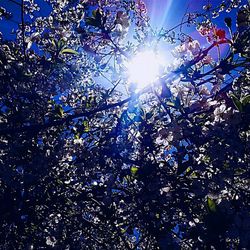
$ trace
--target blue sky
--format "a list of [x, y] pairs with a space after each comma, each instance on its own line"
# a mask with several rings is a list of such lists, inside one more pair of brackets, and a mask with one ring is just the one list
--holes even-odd
[[[151, 19], [151, 23], [153, 27], [163, 27], [168, 28], [173, 26], [180, 21], [183, 15], [188, 8], [188, 12], [190, 12], [202, 10], [202, 6], [208, 3], [208, 0], [144, 0], [147, 6], [149, 15]], [[11, 22], [3, 20], [0, 21], [0, 30], [4, 35], [4, 37], [10, 38], [14, 38], [14, 35], [11, 35], [12, 28], [17, 27], [17, 23], [19, 23], [21, 18], [20, 12], [20, 7], [11, 1], [21, 2], [21, 0], [0, 0], [0, 5], [7, 9], [9, 11], [13, 13], [13, 19]], [[48, 4], [41, 0], [35, 0], [35, 3], [39, 4], [41, 8], [39, 12], [36, 12], [37, 16], [46, 16], [49, 12]], [[215, 6], [221, 3], [221, 0], [210, 0], [211, 4]], [[223, 20], [225, 15], [222, 15], [222, 19], [217, 21], [223, 24]], [[247, 3], [247, 0], [242, 0], [243, 3]]]
[[[21, 0], [14, 0], [14, 2], [10, 1], [12, 0], [0, 0], [0, 6], [5, 8], [7, 11], [12, 13], [13, 15], [11, 21], [4, 20], [0, 20], [0, 30], [6, 39], [14, 39], [15, 37], [11, 32], [12, 29], [18, 27], [18, 23], [22, 22], [21, 21], [21, 9], [19, 5], [13, 2], [21, 3]], [[40, 11], [38, 11], [36, 12], [36, 16], [46, 16], [50, 12], [49, 5], [45, 2], [42, 0], [34, 0], [34, 2], [38, 4], [40, 7]]]
[[[209, 2], [214, 6], [218, 6], [223, 0], [143, 0], [146, 4], [150, 18], [150, 22], [152, 27], [160, 29], [161, 27], [169, 29], [180, 23], [183, 16], [186, 12], [198, 12], [202, 11], [202, 7]], [[21, 20], [21, 13], [20, 6], [14, 3], [15, 1], [19, 3], [22, 1], [20, 0], [0, 0], [0, 5], [7, 9], [7, 11], [11, 12], [13, 15], [12, 21], [0, 20], [0, 31], [3, 35], [5, 39], [15, 39], [15, 35], [11, 34], [11, 30], [16, 27]], [[229, 13], [221, 13], [220, 17], [214, 20], [218, 27], [227, 30], [227, 29], [224, 23], [224, 18], [227, 16], [231, 16], [234, 22], [235, 22], [236, 11], [235, 10]], [[40, 7], [40, 11], [36, 12], [36, 16], [46, 16], [50, 13], [50, 8], [48, 4], [43, 0], [34, 0]], [[207, 42], [205, 38], [200, 36], [196, 30], [194, 26], [191, 27], [186, 29], [185, 28], [185, 32], [192, 36], [195, 39], [199, 40], [202, 46], [207, 46]], [[164, 51], [165, 59], [171, 58], [171, 51], [173, 48], [173, 46], [166, 44], [162, 44], [161, 50]], [[227, 46], [221, 46], [222, 52], [227, 50]], [[242, 0], [242, 3], [247, 4], [248, 0]], [[217, 52], [214, 52], [214, 57], [217, 57]], [[235, 23], [233, 22], [233, 27], [235, 27]]]
[[[203, 6], [210, 2], [213, 7], [217, 6], [224, 1], [220, 0], [144, 0], [147, 6], [152, 25], [155, 27], [159, 27], [170, 28], [174, 26], [179, 23], [181, 19], [186, 12], [194, 12], [198, 11], [198, 12], [202, 11]], [[231, 13], [222, 12], [219, 18], [214, 19], [214, 22], [219, 26], [225, 27], [224, 22], [224, 18], [227, 16], [231, 16], [234, 21], [236, 11], [229, 12]], [[246, 0], [242, 0], [243, 5], [249, 2]]]

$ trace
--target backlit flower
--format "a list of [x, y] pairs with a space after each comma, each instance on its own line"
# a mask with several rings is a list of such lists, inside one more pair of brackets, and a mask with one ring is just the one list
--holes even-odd
[[213, 59], [209, 53], [208, 55], [203, 58], [202, 61], [203, 64], [211, 64], [213, 61]]
[[141, 0], [139, 0], [136, 6], [137, 10], [142, 14], [146, 14], [147, 13], [147, 9], [145, 3]]
[[207, 25], [200, 25], [197, 29], [197, 30], [200, 34], [200, 35], [204, 36], [208, 36], [209, 35], [211, 31], [211, 27]]
[[181, 58], [182, 57], [186, 54], [188, 49], [187, 48], [186, 44], [184, 43], [182, 44], [181, 44], [175, 47], [175, 48], [172, 52], [173, 56], [177, 58]]
[[224, 120], [222, 119], [223, 115], [226, 110], [226, 105], [224, 104], [222, 104], [214, 110], [214, 121], [217, 122]]
[[193, 56], [195, 56], [199, 54], [201, 49], [200, 46], [200, 42], [199, 44], [198, 40], [194, 40], [189, 42], [188, 42], [187, 46], [188, 50], [192, 53]]
[[[113, 30], [115, 36], [120, 40], [124, 39], [125, 37], [128, 32], [130, 23], [128, 15], [122, 11], [118, 11], [116, 15], [115, 26]], [[119, 42], [118, 40], [117, 42]]]
[[211, 43], [225, 40], [226, 38], [226, 34], [225, 30], [215, 27], [217, 26], [212, 25], [209, 23], [202, 23], [197, 29], [201, 36], [205, 36], [206, 37], [208, 42]]
[[217, 39], [220, 40], [224, 40], [226, 38], [226, 34], [225, 30], [221, 29], [219, 29], [215, 28], [214, 33]]

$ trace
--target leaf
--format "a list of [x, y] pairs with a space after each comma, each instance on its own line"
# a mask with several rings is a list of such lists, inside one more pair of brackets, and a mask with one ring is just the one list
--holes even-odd
[[242, 104], [238, 98], [233, 94], [231, 94], [231, 97], [236, 108], [237, 108], [241, 113], [243, 109]]
[[186, 174], [190, 173], [192, 169], [193, 168], [189, 167], [186, 169]]
[[52, 38], [51, 43], [53, 46], [53, 47], [57, 48], [57, 46], [54, 39], [53, 40]]
[[244, 98], [242, 98], [241, 102], [244, 108], [246, 106], [250, 103], [250, 95], [245, 96]]
[[89, 17], [85, 18], [85, 21], [87, 25], [89, 25], [100, 28], [105, 24], [106, 20], [106, 19], [101, 10], [99, 9], [92, 11], [92, 17]]
[[171, 107], [175, 107], [175, 104], [172, 102], [169, 101], [165, 103], [167, 104], [167, 105]]
[[63, 117], [64, 115], [64, 111], [61, 105], [55, 105], [55, 109], [56, 113], [59, 117]]
[[230, 30], [232, 26], [232, 19], [230, 17], [226, 17], [224, 20], [225, 23]]
[[89, 132], [90, 131], [89, 122], [85, 120], [84, 122], [83, 120], [84, 132]]
[[207, 205], [210, 212], [216, 212], [217, 210], [215, 201], [208, 197], [207, 198]]
[[199, 177], [198, 176], [196, 172], [192, 172], [190, 176], [192, 179]]
[[178, 97], [176, 97], [175, 101], [174, 99], [174, 104], [177, 109], [179, 109], [181, 106], [180, 98]]
[[96, 17], [97, 10], [93, 10], [92, 12], [92, 16], [95, 17]]
[[132, 175], [135, 176], [137, 174], [138, 170], [138, 168], [134, 166], [132, 166], [130, 170]]
[[68, 48], [64, 49], [60, 52], [63, 54], [76, 54], [77, 56], [78, 52], [72, 49]]
[[61, 38], [58, 42], [58, 48], [59, 50], [63, 48], [65, 45], [65, 41], [62, 39]]
[[75, 139], [80, 139], [80, 134], [78, 133], [76, 134], [75, 135]]

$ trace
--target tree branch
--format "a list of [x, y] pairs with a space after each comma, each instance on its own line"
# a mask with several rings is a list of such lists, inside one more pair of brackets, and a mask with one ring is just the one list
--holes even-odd
[[22, 34], [22, 43], [24, 56], [24, 60], [25, 62], [27, 58], [26, 57], [26, 52], [25, 37], [25, 30], [24, 15], [24, 0], [22, 0], [21, 3], [21, 18]]

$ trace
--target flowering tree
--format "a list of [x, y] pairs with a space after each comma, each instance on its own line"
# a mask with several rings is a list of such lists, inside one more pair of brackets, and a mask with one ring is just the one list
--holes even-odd
[[[247, 249], [249, 245], [249, 151], [250, 74], [249, 70], [250, 56], [249, 36], [250, 12], [249, 5], [242, 5], [239, 0], [224, 1], [218, 6], [206, 5], [201, 13], [187, 13], [176, 27], [170, 29], [152, 30], [144, 1], [123, 0], [48, 0], [51, 11], [47, 17], [37, 17], [38, 5], [30, 1], [15, 2], [20, 9], [22, 19], [14, 41], [7, 41], [2, 37], [0, 43], [0, 91], [0, 138], [1, 142], [0, 195], [0, 244], [2, 249], [40, 249], [44, 248], [73, 249], [235, 249]], [[154, 82], [139, 89], [135, 83], [129, 83], [127, 72], [127, 62], [145, 48], [156, 46], [160, 43], [174, 44], [172, 64], [164, 65]], [[228, 17], [220, 28], [214, 18], [232, 10], [238, 13], [235, 21]], [[200, 35], [196, 39], [185, 32], [186, 26], [194, 26]], [[12, 14], [0, 7], [0, 17], [11, 20]], [[207, 38], [204, 47], [200, 45], [199, 38]], [[135, 37], [127, 39], [132, 32]]]

